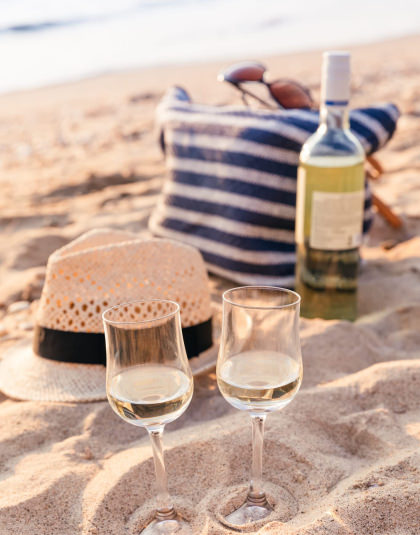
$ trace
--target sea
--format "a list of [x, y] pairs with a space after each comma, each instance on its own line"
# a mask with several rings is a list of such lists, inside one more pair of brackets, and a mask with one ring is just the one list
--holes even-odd
[[128, 69], [179, 63], [203, 62], [209, 60], [255, 59], [272, 54], [333, 47], [376, 41], [420, 32], [420, 0], [277, 0], [0, 0], [0, 93], [35, 88]]

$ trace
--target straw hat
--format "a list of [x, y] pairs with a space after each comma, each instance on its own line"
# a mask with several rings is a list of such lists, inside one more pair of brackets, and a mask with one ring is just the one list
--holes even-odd
[[194, 248], [166, 239], [140, 239], [133, 233], [105, 229], [88, 232], [51, 255], [48, 262], [45, 282], [37, 313], [33, 345], [21, 344], [8, 351], [0, 363], [0, 390], [10, 397], [29, 400], [56, 401], [89, 401], [105, 399], [105, 346], [101, 314], [104, 310], [116, 304], [143, 299], [162, 298], [174, 300], [180, 304], [183, 334], [188, 356], [192, 358], [212, 346], [211, 304], [207, 273], [200, 253]]

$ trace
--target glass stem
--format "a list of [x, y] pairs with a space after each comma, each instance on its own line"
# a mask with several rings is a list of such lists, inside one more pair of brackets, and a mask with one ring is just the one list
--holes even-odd
[[164, 426], [157, 429], [148, 430], [152, 445], [156, 477], [157, 489], [157, 512], [156, 517], [158, 521], [168, 520], [176, 518], [176, 514], [173, 505], [172, 501], [169, 495], [166, 470], [164, 460], [162, 438]]
[[263, 444], [264, 425], [266, 417], [266, 415], [251, 415], [252, 423], [252, 446], [253, 450], [252, 459], [252, 465], [251, 482], [247, 500], [249, 505], [266, 506], [267, 502], [262, 483], [262, 466]]

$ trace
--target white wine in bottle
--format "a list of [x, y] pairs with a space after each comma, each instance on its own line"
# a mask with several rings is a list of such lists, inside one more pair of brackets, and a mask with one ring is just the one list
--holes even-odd
[[346, 52], [326, 52], [323, 58], [320, 121], [319, 129], [307, 140], [301, 151], [298, 172], [296, 218], [296, 237], [297, 251], [296, 274], [296, 289], [302, 298], [302, 315], [306, 317], [319, 317], [327, 319], [343, 319], [354, 320], [357, 315], [357, 282], [359, 259], [359, 249], [362, 237], [364, 206], [364, 149], [349, 129], [348, 106], [350, 91], [350, 55]]

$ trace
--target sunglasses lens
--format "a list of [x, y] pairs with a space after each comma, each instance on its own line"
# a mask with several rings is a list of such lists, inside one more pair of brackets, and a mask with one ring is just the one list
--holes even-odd
[[263, 65], [256, 63], [246, 62], [238, 63], [230, 67], [223, 71], [219, 74], [218, 79], [222, 81], [227, 81], [232, 83], [236, 83], [250, 81], [260, 82], [263, 78], [264, 73], [266, 69]]
[[312, 106], [313, 102], [309, 90], [294, 82], [286, 81], [277, 81], [269, 85], [270, 92], [273, 98], [286, 109], [297, 108], [308, 108]]

